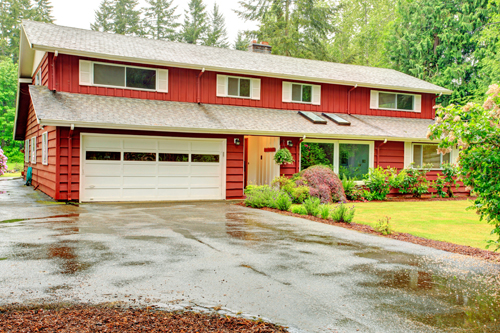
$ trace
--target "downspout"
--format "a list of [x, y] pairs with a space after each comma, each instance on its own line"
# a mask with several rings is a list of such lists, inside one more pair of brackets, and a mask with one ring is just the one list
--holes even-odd
[[69, 152], [68, 157], [68, 202], [72, 200], [71, 192], [72, 194], [72, 188], [71, 190], [72, 182], [72, 139], [74, 128], [74, 124], [71, 124], [71, 125], [68, 138], [68, 148]]
[[349, 115], [351, 114], [350, 111], [351, 91], [352, 91], [357, 88], [357, 83], [354, 87], [349, 90], [347, 96], [348, 94], [347, 99], [348, 99], [347, 114]]
[[205, 68], [204, 67], [198, 75], [197, 78], [197, 103], [200, 104], [201, 104], [201, 77], [204, 73], [205, 72]]
[[56, 50], [53, 58], [52, 65], [52, 74], [51, 72], [52, 79], [51, 90], [55, 92], [56, 91], [55, 86], [55, 63], [57, 59], [58, 55], [58, 51]]
[[387, 143], [387, 139], [385, 139], [384, 142], [377, 147], [377, 166], [381, 165], [380, 164], [380, 148]]

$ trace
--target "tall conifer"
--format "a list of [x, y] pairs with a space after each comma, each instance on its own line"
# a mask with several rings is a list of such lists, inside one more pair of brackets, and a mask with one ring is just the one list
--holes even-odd
[[188, 8], [185, 12], [184, 22], [182, 26], [181, 37], [182, 41], [193, 44], [201, 44], [206, 38], [206, 34], [208, 29], [207, 22], [207, 15], [205, 11], [206, 7], [203, 3], [203, 0], [190, 0]]
[[181, 25], [177, 21], [180, 15], [174, 14], [178, 6], [172, 6], [174, 0], [146, 0], [149, 6], [144, 9], [145, 13], [145, 25], [147, 30], [146, 33], [151, 38], [163, 40], [176, 40], [178, 36], [177, 30], [175, 29]]
[[229, 48], [229, 44], [227, 40], [227, 33], [225, 25], [225, 20], [223, 14], [219, 10], [217, 3], [214, 3], [214, 7], [212, 12], [209, 17], [210, 20], [206, 38], [203, 45], [225, 48]]

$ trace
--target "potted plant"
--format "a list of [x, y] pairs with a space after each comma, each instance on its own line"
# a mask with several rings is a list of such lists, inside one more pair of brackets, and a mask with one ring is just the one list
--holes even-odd
[[276, 163], [281, 165], [286, 164], [291, 164], [295, 161], [294, 160], [290, 151], [286, 148], [282, 148], [275, 153], [274, 159]]

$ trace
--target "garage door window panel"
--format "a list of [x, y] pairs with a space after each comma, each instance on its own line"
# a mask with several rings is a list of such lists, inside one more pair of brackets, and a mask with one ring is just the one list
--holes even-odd
[[128, 152], [124, 153], [124, 160], [127, 161], [135, 161], [152, 162], [156, 162], [156, 153], [152, 153], [132, 152]]
[[120, 161], [121, 159], [121, 153], [119, 152], [99, 151], [87, 151], [86, 154], [86, 160], [101, 161]]
[[159, 153], [159, 161], [162, 162], [189, 162], [189, 154], [169, 153]]
[[192, 154], [191, 157], [191, 161], [197, 163], [219, 163], [220, 157], [220, 155], [216, 154]]

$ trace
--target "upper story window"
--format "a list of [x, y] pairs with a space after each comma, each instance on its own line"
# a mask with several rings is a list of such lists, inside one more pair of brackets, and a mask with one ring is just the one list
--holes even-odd
[[217, 89], [216, 93], [218, 97], [223, 97], [244, 98], [258, 100], [260, 100], [261, 80], [252, 78], [242, 77], [229, 76], [225, 75], [217, 75]]
[[413, 162], [416, 168], [421, 167], [425, 165], [429, 165], [433, 169], [437, 169], [441, 168], [444, 163], [450, 163], [451, 159], [451, 154], [449, 153], [443, 155], [437, 152], [438, 145], [434, 144], [413, 144]]
[[421, 95], [401, 93], [377, 91], [373, 90], [371, 92], [370, 108], [373, 109], [391, 110], [400, 111], [417, 112], [421, 112]]
[[321, 86], [319, 85], [304, 84], [288, 82], [283, 81], [283, 85], [282, 98], [283, 102], [304, 103], [316, 105], [321, 105]]
[[90, 85], [108, 87], [116, 87], [126, 89], [142, 90], [164, 92], [168, 92], [168, 70], [118, 65], [80, 60], [80, 85]]
[[42, 85], [41, 74], [41, 70], [38, 70], [36, 74], [35, 75], [35, 85]]

